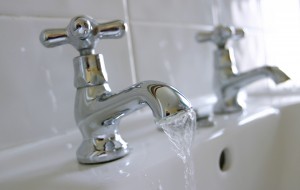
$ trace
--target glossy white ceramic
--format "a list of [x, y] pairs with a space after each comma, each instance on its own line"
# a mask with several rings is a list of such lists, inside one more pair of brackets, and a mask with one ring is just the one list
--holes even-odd
[[12, 1], [1, 2], [0, 12], [4, 15], [14, 16], [37, 17], [47, 17], [51, 19], [56, 18], [71, 18], [79, 14], [86, 14], [98, 19], [100, 18], [107, 19], [120, 19], [124, 18], [124, 10], [122, 1], [110, 0], [90, 0], [83, 3], [79, 0], [68, 1], [66, 0], [54, 0], [50, 2], [52, 3], [42, 0], [43, 1], [35, 0], [29, 0], [26, 2], [21, 2], [17, 0], [10, 0]]
[[166, 23], [174, 23], [186, 25], [186, 24], [207, 25], [213, 24], [212, 13], [212, 1], [200, 0], [194, 1], [196, 0], [188, 0], [179, 2], [175, 0], [166, 0], [162, 2], [158, 0], [147, 1], [133, 0], [128, 0], [129, 13], [130, 17], [133, 22], [137, 22]]
[[[19, 189], [28, 190], [39, 189], [48, 190], [52, 189], [61, 190], [65, 189], [82, 190], [100, 189], [105, 190], [149, 189], [180, 190], [184, 189], [183, 166], [181, 161], [171, 149], [171, 145], [165, 134], [157, 130], [153, 122], [150, 112], [134, 114], [123, 122], [121, 128], [123, 136], [130, 144], [132, 152], [129, 156], [112, 162], [96, 165], [81, 165], [77, 163], [75, 155], [76, 149], [81, 141], [81, 137], [77, 129], [72, 132], [34, 143], [0, 151], [0, 189]], [[197, 189], [224, 190], [264, 190], [268, 189], [277, 190], [298, 190], [300, 185], [299, 177], [300, 173], [299, 161], [300, 155], [299, 146], [300, 132], [299, 122], [300, 101], [292, 102], [288, 99], [275, 98], [275, 99], [268, 98], [264, 100], [256, 99], [249, 102], [250, 107], [242, 113], [220, 116], [215, 116], [215, 127], [198, 128], [195, 135], [193, 150], [194, 166]]]
[[261, 28], [262, 26], [262, 22], [261, 3], [259, 0], [249, 1], [245, 0], [241, 1], [235, 0], [213, 0], [217, 7], [219, 23], [227, 25], [231, 25], [243, 27], [256, 28]]

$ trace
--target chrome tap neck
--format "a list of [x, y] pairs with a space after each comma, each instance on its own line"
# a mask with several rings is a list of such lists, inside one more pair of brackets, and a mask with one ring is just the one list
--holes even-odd
[[106, 90], [110, 92], [111, 91], [108, 84], [108, 79], [106, 70], [103, 57], [101, 54], [93, 54], [91, 55], [87, 55], [75, 57], [73, 61], [74, 71], [75, 76], [74, 79], [74, 86], [77, 88], [89, 87], [93, 86], [100, 85], [106, 86]]

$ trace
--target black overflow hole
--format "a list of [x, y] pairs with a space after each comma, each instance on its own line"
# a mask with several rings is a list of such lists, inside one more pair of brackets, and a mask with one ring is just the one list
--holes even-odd
[[230, 166], [230, 156], [229, 151], [226, 147], [225, 149], [223, 149], [220, 155], [219, 160], [219, 167], [222, 172], [223, 170], [223, 172], [228, 170]]

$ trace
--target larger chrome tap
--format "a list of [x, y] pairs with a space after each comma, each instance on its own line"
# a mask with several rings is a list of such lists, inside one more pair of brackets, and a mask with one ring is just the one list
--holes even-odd
[[182, 94], [172, 87], [161, 82], [153, 81], [147, 81], [138, 83], [118, 93], [113, 93], [109, 86], [103, 58], [101, 54], [95, 54], [94, 48], [99, 39], [114, 39], [122, 37], [125, 32], [125, 24], [121, 21], [116, 21], [100, 24], [90, 17], [84, 16], [79, 16], [72, 19], [68, 26], [63, 29], [51, 29], [45, 30], [41, 33], [40, 38], [41, 43], [47, 47], [53, 47], [65, 44], [71, 44], [80, 52], [80, 56], [74, 58], [73, 62], [75, 74], [74, 84], [77, 89], [75, 103], [75, 119], [83, 137], [83, 141], [77, 151], [77, 158], [80, 163], [99, 163], [114, 160], [123, 157], [129, 153], [129, 149], [127, 143], [122, 139], [118, 128], [121, 118], [147, 105], [151, 108], [154, 116], [157, 120], [166, 117], [174, 115], [181, 111], [191, 109], [191, 104]]
[[243, 29], [219, 25], [213, 31], [209, 32], [202, 32], [198, 33], [196, 37], [199, 42], [205, 42], [210, 41], [216, 44], [217, 48], [214, 52], [214, 89], [217, 97], [217, 101], [214, 107], [214, 112], [218, 114], [229, 113], [234, 112], [241, 111], [245, 105], [239, 97], [238, 94], [240, 89], [260, 79], [265, 78], [270, 78], [277, 84], [284, 82], [290, 79], [286, 74], [277, 67], [271, 66], [265, 66], [251, 70], [247, 72], [243, 73], [238, 72], [234, 56], [234, 53], [232, 49], [226, 46], [229, 39], [238, 40], [244, 37], [245, 33]]

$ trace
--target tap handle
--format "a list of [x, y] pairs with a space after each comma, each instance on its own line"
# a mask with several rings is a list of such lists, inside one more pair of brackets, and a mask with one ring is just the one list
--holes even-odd
[[96, 45], [99, 39], [116, 39], [122, 37], [125, 32], [125, 25], [123, 21], [118, 20], [105, 23], [98, 24], [93, 18], [86, 16], [77, 16], [72, 19], [66, 28], [58, 29], [47, 29], [43, 31], [40, 35], [40, 40], [42, 44], [46, 47], [54, 47], [66, 44], [71, 44], [75, 48], [82, 54], [89, 54], [93, 52]]
[[243, 29], [241, 28], [237, 28], [229, 26], [225, 26], [219, 25], [213, 31], [205, 32], [199, 32], [196, 37], [197, 41], [202, 42], [212, 41], [214, 43], [218, 46], [220, 47], [224, 47], [229, 39], [236, 40], [238, 40], [244, 37], [245, 33]]

